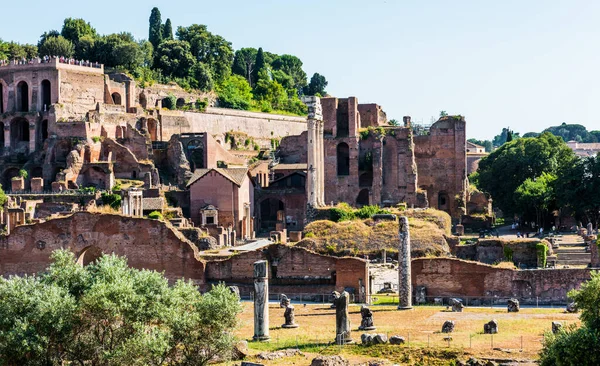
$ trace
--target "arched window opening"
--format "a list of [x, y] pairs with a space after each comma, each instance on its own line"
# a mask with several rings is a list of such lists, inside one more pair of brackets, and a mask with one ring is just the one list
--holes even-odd
[[147, 101], [146, 97], [144, 93], [140, 93], [139, 98], [139, 102], [142, 108], [146, 109], [147, 107]]
[[369, 205], [369, 190], [367, 189], [362, 189], [359, 193], [356, 200], [356, 205], [359, 207]]
[[186, 103], [184, 98], [178, 98], [176, 102], [176, 107], [178, 108], [182, 108], [185, 104]]
[[30, 138], [29, 133], [29, 123], [27, 119], [21, 118], [15, 118], [11, 123], [11, 129], [10, 133], [11, 137], [11, 144], [13, 147], [17, 147], [17, 144], [23, 142], [29, 142]]
[[340, 143], [337, 147], [337, 176], [348, 176], [350, 173], [350, 165], [349, 150], [349, 146], [345, 143]]
[[111, 95], [113, 100], [113, 103], [116, 105], [122, 105], [121, 95], [120, 94], [115, 92]]
[[362, 187], [371, 187], [373, 183], [373, 173], [371, 172], [366, 172], [362, 174], [361, 174], [359, 178], [359, 186]]
[[283, 212], [283, 216], [285, 219], [285, 206], [283, 201], [273, 198], [268, 198], [260, 203], [260, 208], [261, 228], [265, 231], [271, 231], [275, 230], [279, 211]]
[[449, 208], [449, 198], [447, 193], [445, 192], [439, 192], [438, 195], [438, 209], [441, 210], [448, 210]]
[[17, 111], [20, 112], [28, 112], [29, 110], [29, 99], [28, 84], [24, 81], [22, 81], [17, 84]]
[[50, 108], [51, 104], [51, 85], [49, 80], [43, 80], [41, 84], [42, 98], [42, 111], [46, 111]]
[[150, 135], [151, 141], [159, 141], [158, 136], [158, 123], [156, 120], [152, 119], [148, 119], [147, 124], [148, 131]]

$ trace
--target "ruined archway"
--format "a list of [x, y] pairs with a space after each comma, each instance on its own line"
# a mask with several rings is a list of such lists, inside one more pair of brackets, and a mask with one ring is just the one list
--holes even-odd
[[178, 108], [182, 108], [185, 104], [186, 102], [184, 98], [178, 98], [176, 101], [176, 107]]
[[45, 141], [48, 137], [48, 120], [42, 120], [38, 125], [37, 132], [38, 138], [37, 136], [38, 145], [42, 146]]
[[350, 173], [350, 167], [349, 148], [348, 144], [342, 142], [342, 143], [338, 144], [337, 149], [336, 147], [337, 153], [337, 176], [348, 176]]
[[142, 108], [145, 109], [147, 108], [147, 99], [144, 93], [140, 93], [139, 98], [139, 102]]
[[12, 182], [12, 178], [20, 176], [19, 175], [19, 169], [14, 167], [13, 168], [9, 168], [4, 171], [3, 176], [3, 181], [2, 186], [5, 191], [11, 191], [12, 187], [11, 180]]
[[201, 140], [197, 139], [192, 139], [187, 145], [187, 155], [190, 165], [191, 171], [193, 172], [197, 169], [202, 169], [206, 167], [204, 156], [204, 144]]
[[16, 151], [23, 151], [29, 148], [29, 144], [30, 136], [29, 123], [27, 119], [21, 117], [17, 117], [11, 121], [10, 127], [11, 147]]
[[148, 133], [150, 134], [151, 141], [159, 141], [158, 127], [158, 123], [155, 119], [149, 118], [147, 122]]
[[29, 89], [28, 84], [24, 81], [22, 81], [17, 84], [17, 96], [16, 94], [17, 110], [19, 112], [28, 112], [29, 110]]
[[82, 250], [78, 256], [77, 262], [79, 265], [86, 266], [97, 261], [103, 254], [102, 250], [97, 247], [92, 245], [87, 247]]
[[49, 80], [43, 80], [41, 84], [41, 95], [42, 107], [42, 111], [48, 111], [50, 107], [52, 102], [51, 101], [51, 84]]
[[369, 195], [369, 190], [367, 189], [362, 189], [359, 193], [356, 199], [356, 205], [359, 207], [365, 206], [370, 204]]
[[31, 174], [29, 175], [33, 178], [42, 178], [43, 176], [43, 168], [39, 166], [31, 169]]
[[260, 214], [261, 230], [268, 231], [272, 231], [276, 229], [276, 224], [278, 220], [278, 212], [281, 211], [284, 213], [282, 215], [285, 219], [285, 207], [284, 202], [278, 199], [274, 198], [267, 198], [260, 203]]
[[116, 105], [122, 105], [122, 101], [121, 96], [119, 93], [115, 92], [116, 93], [112, 93], [111, 98], [112, 96], [113, 103]]
[[449, 197], [447, 193], [444, 191], [440, 191], [438, 194], [438, 209], [444, 211], [449, 211], [450, 207]]

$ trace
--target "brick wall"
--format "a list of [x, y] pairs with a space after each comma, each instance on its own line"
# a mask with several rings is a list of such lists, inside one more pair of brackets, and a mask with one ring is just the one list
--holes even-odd
[[475, 262], [471, 262], [455, 259], [436, 258], [432, 259], [420, 258], [412, 260], [412, 280], [413, 288], [417, 286], [426, 286], [428, 297], [459, 297], [463, 296], [476, 297], [487, 297], [492, 296], [525, 298], [535, 302], [537, 297], [540, 302], [555, 301], [564, 301], [568, 290], [579, 288], [582, 283], [590, 278], [590, 269], [551, 269], [529, 270], [516, 270], [499, 268]]

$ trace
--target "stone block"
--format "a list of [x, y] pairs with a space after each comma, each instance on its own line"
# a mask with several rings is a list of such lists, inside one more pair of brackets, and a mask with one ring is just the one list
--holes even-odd
[[289, 236], [290, 242], [298, 242], [302, 240], [302, 232], [300, 231], [290, 231]]
[[520, 309], [520, 305], [518, 300], [513, 298], [513, 299], [508, 300], [507, 309], [508, 312], [519, 312]]
[[310, 366], [348, 366], [349, 364], [348, 360], [347, 360], [341, 356], [337, 355], [335, 356], [318, 356], [312, 360]]
[[494, 334], [498, 333], [498, 322], [495, 320], [491, 320], [491, 321], [485, 324], [484, 325], [484, 334]]
[[400, 345], [405, 343], [405, 338], [400, 336], [391, 336], [389, 340], [390, 344], [395, 345]]
[[39, 177], [34, 177], [36, 178], [31, 178], [31, 183], [30, 181], [31, 187], [31, 192], [34, 193], [43, 193], [43, 189], [44, 185], [43, 179]]
[[562, 323], [557, 321], [553, 321], [552, 324], [552, 333], [556, 334], [557, 333], [562, 329], [563, 325]]
[[454, 330], [455, 325], [454, 321], [448, 320], [449, 321], [445, 321], [442, 327], [442, 333], [452, 333]]
[[460, 225], [456, 225], [456, 235], [459, 236], [464, 236], [464, 226], [459, 224]]
[[19, 192], [24, 190], [25, 188], [25, 183], [23, 178], [21, 177], [14, 177], [11, 181], [11, 191], [14, 192]]

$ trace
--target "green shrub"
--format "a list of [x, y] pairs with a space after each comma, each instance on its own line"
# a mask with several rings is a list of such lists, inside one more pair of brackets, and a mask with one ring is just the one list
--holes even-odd
[[102, 137], [100, 136], [93, 136], [92, 139], [93, 142], [96, 143], [100, 142], [102, 139]]
[[120, 208], [121, 204], [122, 198], [120, 194], [115, 194], [103, 193], [101, 197], [102, 197], [102, 200], [105, 205], [109, 205], [112, 208], [117, 210]]
[[510, 246], [506, 245], [505, 245], [503, 249], [504, 253], [504, 257], [506, 261], [508, 261], [512, 262], [513, 260], [513, 250]]
[[176, 107], [177, 98], [173, 94], [169, 93], [167, 97], [162, 100], [162, 106], [170, 110], [174, 110]]
[[600, 365], [600, 335], [600, 330], [595, 330], [584, 326], [578, 329], [573, 324], [566, 329], [554, 334], [549, 332], [545, 334], [544, 340], [539, 362], [540, 366], [570, 365], [575, 366], [593, 366]]
[[164, 218], [162, 214], [158, 211], [154, 211], [149, 214], [148, 213], [148, 218], [154, 220], [164, 220]]
[[542, 268], [546, 267], [547, 256], [548, 248], [544, 243], [537, 243], [536, 246], [538, 261], [538, 263], [540, 263]]
[[371, 218], [373, 215], [380, 214], [391, 214], [391, 212], [380, 208], [379, 206], [373, 205], [369, 205], [359, 208], [361, 209], [356, 210], [355, 215], [360, 218], [363, 219]]
[[314, 238], [315, 236], [315, 234], [311, 231], [307, 232], [304, 236], [306, 238]]
[[208, 105], [208, 101], [206, 98], [201, 100], [200, 99], [196, 100], [194, 105], [197, 110], [203, 112], [205, 111]]
[[21, 178], [26, 179], [28, 178], [28, 173], [25, 169], [21, 169], [20, 171], [19, 169], [19, 177], [23, 177]]

